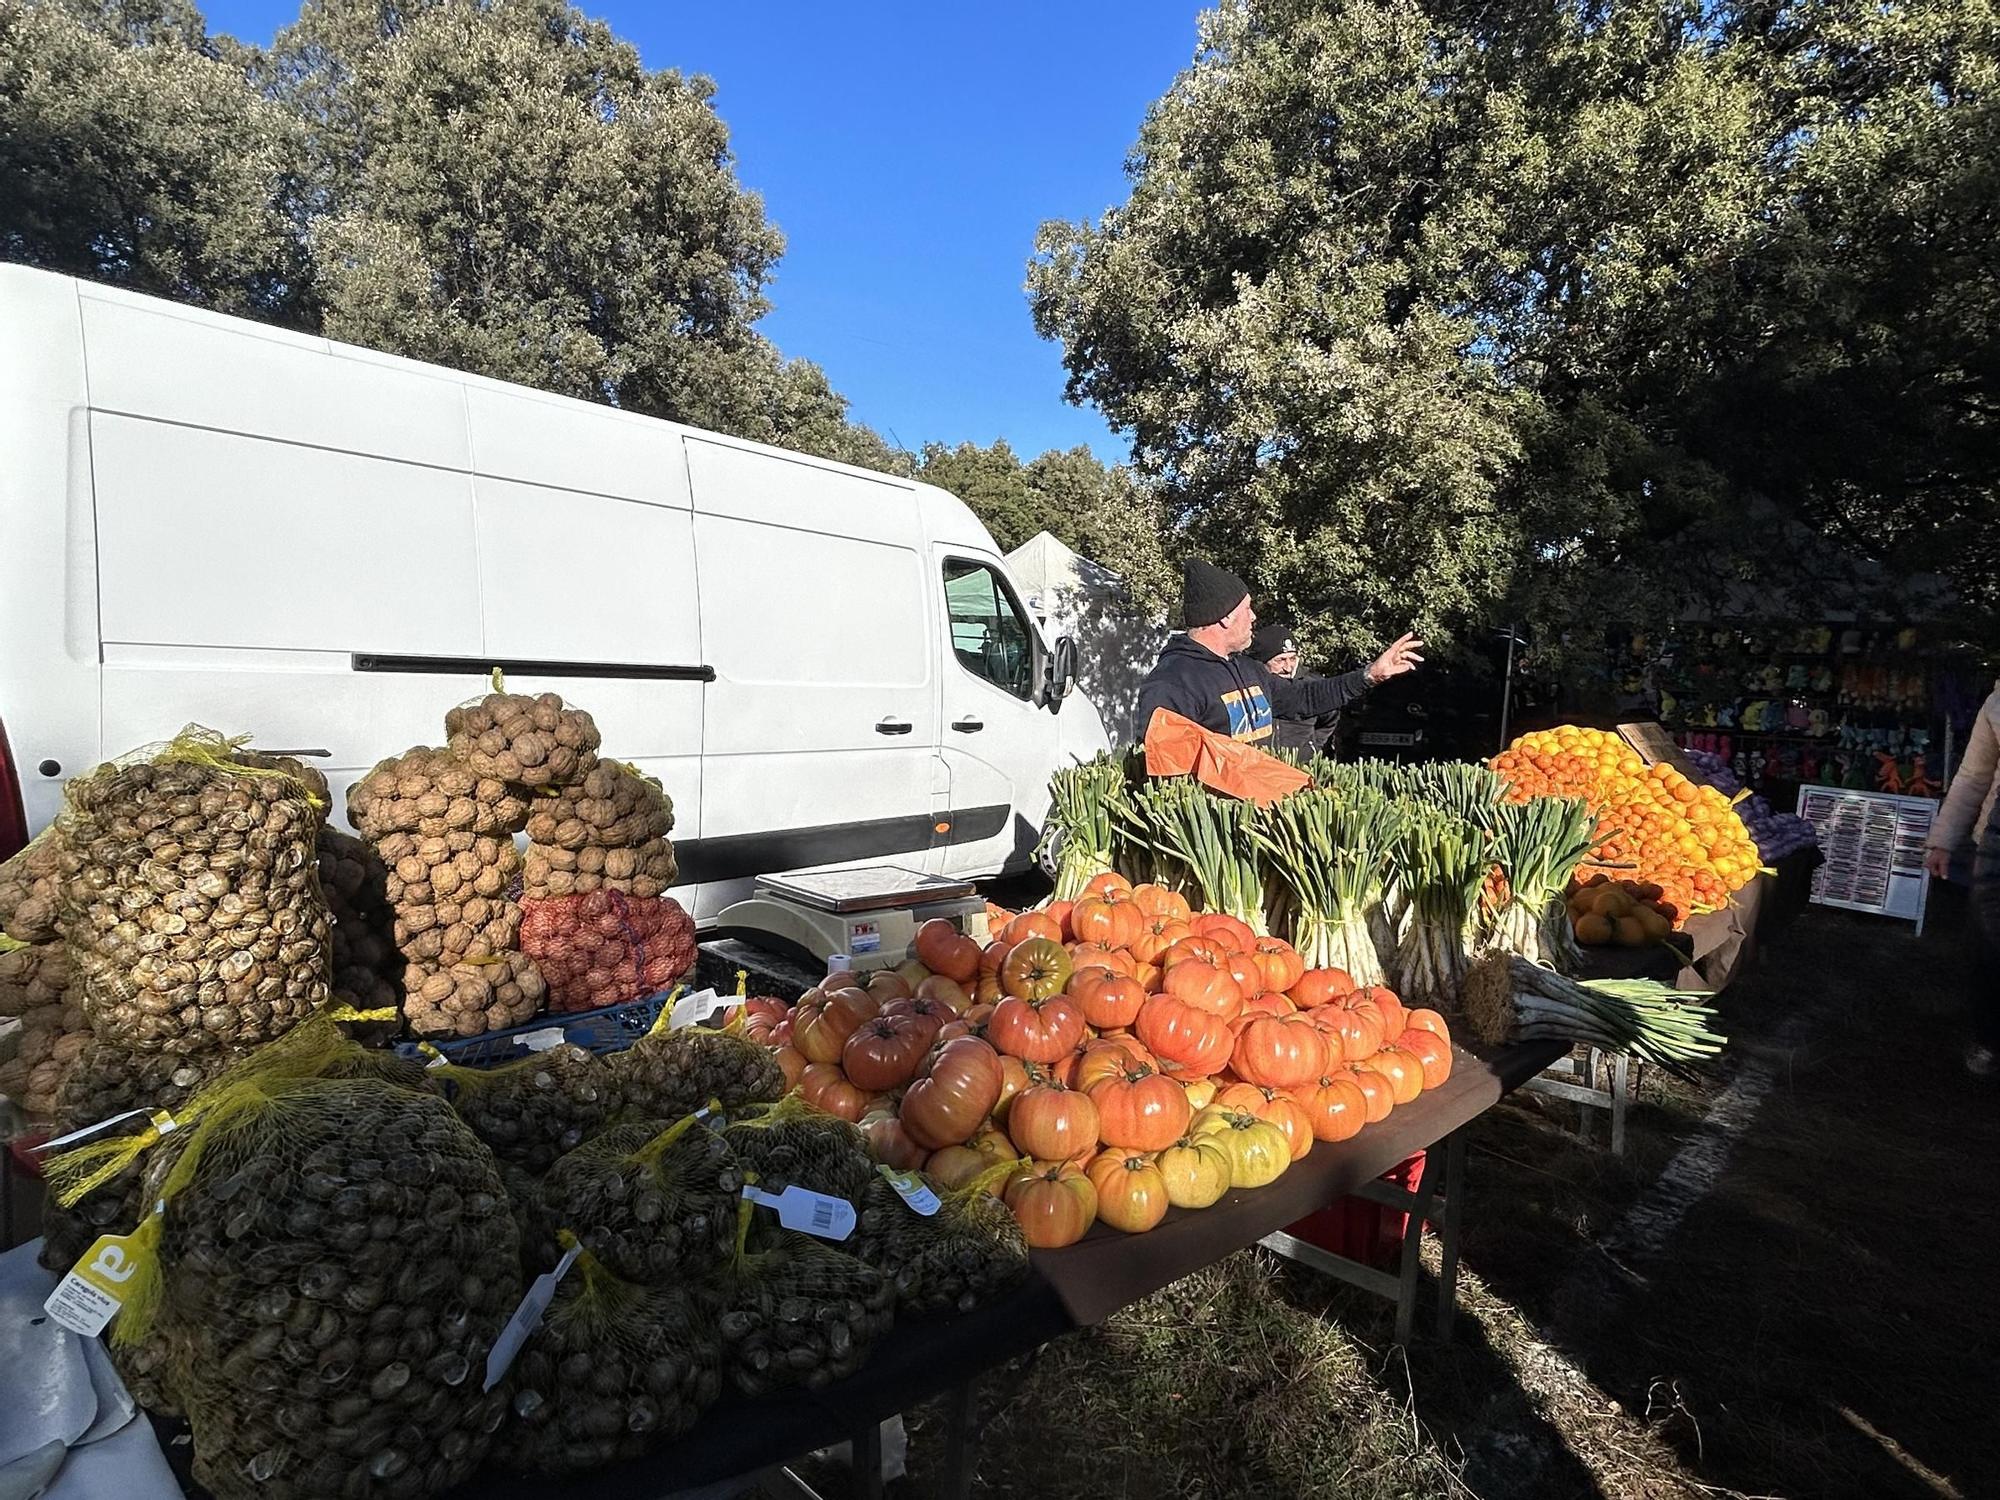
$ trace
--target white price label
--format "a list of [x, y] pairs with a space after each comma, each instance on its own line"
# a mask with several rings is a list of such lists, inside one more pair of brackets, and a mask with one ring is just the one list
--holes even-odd
[[581, 1254], [581, 1246], [574, 1246], [566, 1251], [555, 1270], [536, 1277], [490, 1351], [486, 1365], [483, 1391], [491, 1391], [501, 1380], [527, 1340], [538, 1328], [560, 1282]]
[[847, 1200], [814, 1192], [794, 1183], [776, 1195], [748, 1185], [742, 1191], [742, 1196], [751, 1201], [777, 1210], [780, 1222], [785, 1228], [833, 1241], [844, 1241], [852, 1235], [857, 1223], [857, 1212]]
[[669, 1014], [668, 1029], [675, 1030], [705, 1021], [719, 1010], [743, 1004], [743, 997], [735, 995], [720, 995], [710, 987], [684, 997], [674, 1005]]
[[134, 1118], [151, 1116], [151, 1123], [159, 1136], [172, 1133], [177, 1127], [171, 1115], [164, 1110], [155, 1112], [142, 1107], [129, 1110], [32, 1147], [35, 1152], [49, 1152], [88, 1140], [99, 1133]]
[[932, 1188], [913, 1172], [895, 1170], [885, 1164], [879, 1164], [876, 1170], [894, 1189], [912, 1211], [922, 1216], [933, 1216], [941, 1209], [941, 1202]]
[[98, 1336], [122, 1307], [124, 1289], [139, 1269], [147, 1252], [130, 1249], [136, 1235], [102, 1235], [85, 1253], [59, 1283], [44, 1303], [45, 1312], [59, 1325], [87, 1338]]

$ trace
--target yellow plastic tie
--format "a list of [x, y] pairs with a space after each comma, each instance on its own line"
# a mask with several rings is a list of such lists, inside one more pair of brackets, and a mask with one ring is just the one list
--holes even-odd
[[740, 998], [747, 999], [747, 969], [740, 968], [735, 971], [736, 979], [736, 995]]
[[26, 942], [12, 937], [0, 930], [0, 954], [14, 951], [31, 946]]
[[505, 693], [505, 682], [503, 669], [495, 665], [490, 672], [489, 680], [491, 691], [496, 694]]
[[662, 1003], [654, 1022], [646, 1034], [648, 1038], [661, 1034], [670, 1029], [669, 1024], [674, 1007], [685, 991], [685, 984], [675, 986]]
[[400, 1012], [397, 1007], [392, 1006], [361, 1010], [349, 1004], [341, 1004], [328, 1011], [329, 1018], [335, 1022], [348, 1023], [392, 1022], [399, 1018]]
[[136, 1344], [149, 1330], [158, 1305], [162, 1287], [158, 1248], [163, 1234], [165, 1203], [162, 1199], [127, 1239], [126, 1254], [132, 1272], [123, 1287], [120, 1308], [111, 1332], [112, 1342], [121, 1347]]
[[634, 1152], [631, 1159], [643, 1165], [650, 1166], [677, 1140], [700, 1122], [691, 1114], [679, 1120]]

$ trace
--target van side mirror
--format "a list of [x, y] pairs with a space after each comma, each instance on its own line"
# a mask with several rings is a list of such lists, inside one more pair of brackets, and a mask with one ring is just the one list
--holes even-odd
[[1073, 638], [1063, 635], [1054, 644], [1051, 660], [1045, 681], [1043, 705], [1057, 709], [1073, 685], [1077, 669], [1077, 649]]

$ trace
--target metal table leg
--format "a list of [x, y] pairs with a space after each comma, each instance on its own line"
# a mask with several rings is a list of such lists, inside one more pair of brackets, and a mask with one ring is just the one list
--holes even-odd
[[976, 1447], [972, 1433], [974, 1381], [969, 1380], [950, 1391], [946, 1407], [947, 1441], [942, 1493], [946, 1500], [969, 1500], [976, 1457]]
[[1460, 1228], [1467, 1173], [1467, 1153], [1465, 1132], [1462, 1128], [1450, 1134], [1445, 1144], [1444, 1205], [1439, 1229], [1441, 1258], [1438, 1291], [1438, 1338], [1448, 1343], [1452, 1336], [1455, 1308]]

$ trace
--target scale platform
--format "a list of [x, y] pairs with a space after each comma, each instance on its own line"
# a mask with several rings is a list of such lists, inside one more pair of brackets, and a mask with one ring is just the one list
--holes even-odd
[[720, 912], [715, 920], [718, 927], [768, 934], [806, 951], [820, 963], [835, 954], [846, 954], [857, 971], [896, 965], [910, 956], [918, 927], [932, 918], [943, 917], [980, 942], [986, 941], [985, 904], [972, 883], [889, 865], [820, 872], [787, 872], [759, 877], [751, 897]]

